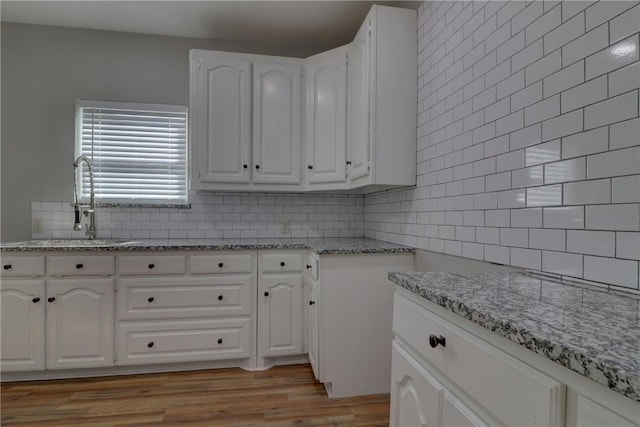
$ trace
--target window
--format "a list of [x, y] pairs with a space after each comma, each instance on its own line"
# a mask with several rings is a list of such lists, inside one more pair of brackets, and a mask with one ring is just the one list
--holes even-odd
[[[93, 162], [95, 197], [98, 203], [161, 204], [187, 204], [187, 171], [186, 132], [187, 110], [185, 106], [172, 105], [79, 101], [76, 107], [76, 156], [85, 155]], [[83, 202], [89, 201], [90, 191], [88, 169], [83, 167], [78, 184]]]

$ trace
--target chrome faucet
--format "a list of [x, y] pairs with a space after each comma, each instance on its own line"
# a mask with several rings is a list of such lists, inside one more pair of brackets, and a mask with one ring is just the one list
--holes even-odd
[[[80, 210], [84, 209], [83, 214], [89, 218], [89, 224], [86, 224], [86, 229], [85, 234], [89, 240], [95, 239], [96, 235], [95, 212], [95, 193], [93, 175], [93, 166], [90, 160], [86, 156], [82, 155], [73, 162], [74, 170], [74, 195], [75, 217], [73, 229], [75, 231], [79, 231], [82, 229], [80, 215]], [[88, 205], [80, 205], [77, 188], [77, 171], [80, 165], [83, 161], [87, 164], [90, 182], [90, 201]]]

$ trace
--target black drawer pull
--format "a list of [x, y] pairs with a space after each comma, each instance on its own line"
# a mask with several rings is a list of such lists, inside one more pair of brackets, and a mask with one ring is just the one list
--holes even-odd
[[442, 345], [444, 348], [446, 345], [446, 339], [442, 335], [438, 336], [436, 336], [432, 334], [433, 335], [429, 335], [429, 343], [432, 348], [436, 348], [438, 345]]
[[148, 265], [149, 270], [150, 269], [154, 269], [155, 268], [155, 264], [152, 263]]
[[6, 264], [3, 266], [4, 270], [10, 270], [12, 267], [12, 265], [10, 264]]
[[221, 338], [220, 337], [217, 341], [218, 344], [222, 344], [223, 343], [223, 339]]
[[260, 169], [260, 165], [255, 165], [255, 169]]
[[51, 303], [55, 301], [56, 300], [55, 297], [50, 297], [46, 300], [50, 303]]
[[308, 165], [307, 167], [310, 171], [311, 169], [312, 171], [313, 167], [312, 165]]
[[312, 300], [311, 300], [310, 299], [309, 304], [311, 306], [316, 304], [316, 302]]
[[150, 297], [146, 300], [150, 303], [154, 302], [154, 297]]
[[81, 263], [79, 263], [75, 265], [76, 269], [81, 269], [83, 268], [83, 264]]
[[248, 165], [247, 164], [243, 164], [243, 168], [246, 169], [248, 168]]
[[285, 262], [283, 260], [281, 263], [280, 261], [280, 266], [283, 267], [285, 266]]
[[222, 301], [223, 299], [223, 295], [219, 295], [218, 298], [219, 301]]
[[224, 264], [225, 263], [220, 262], [219, 264], [218, 262], [218, 266], [219, 268], [223, 268]]
[[306, 265], [306, 269], [310, 269], [313, 267], [310, 265]]
[[346, 161], [346, 165], [350, 165], [353, 163], [350, 161]]
[[41, 299], [38, 297], [36, 297], [32, 299], [33, 304], [34, 303], [36, 303], [40, 302]]
[[264, 292], [264, 296], [267, 297], [269, 296], [269, 292]]
[[147, 345], [148, 348], [152, 348], [154, 346], [154, 342], [149, 342]]

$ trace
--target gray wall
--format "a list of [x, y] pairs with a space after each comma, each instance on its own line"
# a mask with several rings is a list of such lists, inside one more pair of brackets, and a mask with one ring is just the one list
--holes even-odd
[[2, 23], [1, 34], [1, 176], [1, 241], [27, 240], [31, 235], [31, 201], [73, 201], [74, 117], [75, 99], [177, 104], [188, 104], [188, 51], [193, 48], [300, 57], [308, 56], [320, 51], [317, 46], [274, 44], [254, 44], [100, 31], [34, 25]]

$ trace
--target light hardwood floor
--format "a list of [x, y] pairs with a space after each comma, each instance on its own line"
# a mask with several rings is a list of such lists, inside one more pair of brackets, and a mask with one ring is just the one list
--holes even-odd
[[290, 365], [259, 372], [247, 372], [240, 369], [231, 369], [65, 380], [12, 383], [2, 383], [1, 388], [1, 425], [41, 426], [149, 426], [153, 425], [194, 426], [388, 426], [389, 408], [389, 394], [340, 399], [328, 399], [322, 385], [315, 380], [309, 365]]

